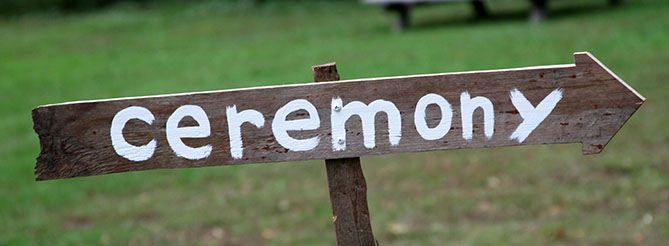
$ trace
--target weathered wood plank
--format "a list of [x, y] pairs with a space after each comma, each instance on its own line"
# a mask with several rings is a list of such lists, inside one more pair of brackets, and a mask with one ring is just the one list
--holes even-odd
[[[367, 245], [372, 246], [377, 244], [372, 231], [367, 201], [367, 193], [366, 182], [362, 170], [359, 157], [352, 157], [354, 158], [330, 159], [325, 161], [329, 188], [330, 198], [333, 215], [333, 222], [335, 229], [337, 241], [337, 245], [343, 245], [360, 246]], [[338, 81], [340, 78], [335, 63], [331, 63], [312, 67], [314, 82]]]
[[[598, 153], [645, 100], [588, 53], [575, 53], [576, 64], [484, 71], [391, 77], [205, 92], [78, 102], [41, 106], [33, 110], [34, 128], [40, 138], [41, 152], [37, 159], [36, 172], [38, 180], [76, 177], [162, 168], [175, 168], [302, 160], [347, 158], [369, 155], [436, 150], [539, 144], [583, 143], [583, 154]], [[183, 105], [192, 105], [202, 108], [210, 125], [210, 132], [196, 132], [200, 137], [183, 139], [183, 146], [197, 147], [210, 146], [210, 152], [204, 159], [190, 159], [178, 156], [173, 143], [167, 140], [171, 130], [167, 125], [169, 117]], [[285, 120], [320, 118], [315, 130], [288, 131], [288, 137], [299, 140], [318, 138], [315, 146], [307, 151], [294, 151], [277, 142], [273, 125], [276, 111], [295, 99], [307, 100], [318, 111], [311, 114], [304, 110], [290, 113]], [[444, 136], [434, 140], [428, 140], [419, 133], [414, 122], [417, 102], [429, 94], [438, 94], [452, 105], [452, 114], [450, 127]], [[366, 104], [381, 100], [392, 103], [400, 114], [396, 117], [382, 112], [374, 115], [374, 130], [363, 131], [360, 118], [355, 115], [345, 122], [345, 135], [333, 137], [332, 119], [342, 119], [341, 114], [334, 114], [333, 104], [340, 100], [346, 106], [355, 101]], [[147, 160], [133, 161], [120, 155], [112, 144], [111, 122], [119, 112], [130, 107], [142, 107], [149, 112], [143, 120], [131, 119], [119, 127], [122, 131], [121, 138], [127, 142], [126, 155], [139, 157], [148, 153], [135, 151], [137, 146], [156, 146]], [[520, 91], [532, 110], [556, 90], [561, 91], [561, 98], [545, 118], [531, 132], [519, 128], [522, 122], [535, 120], [524, 116], [510, 98], [513, 91]], [[228, 117], [228, 111], [234, 106], [236, 112], [253, 109], [265, 118], [256, 124], [245, 122], [240, 127], [241, 142], [234, 137], [232, 143], [229, 121], [239, 123], [240, 117]], [[471, 98], [485, 97], [492, 103], [493, 110], [475, 109], [471, 115], [461, 109], [473, 109], [471, 101], [461, 102], [465, 91]], [[427, 128], [434, 128], [442, 119], [439, 107], [428, 105], [424, 118]], [[178, 127], [204, 125], [195, 123], [191, 117], [178, 120]], [[240, 158], [233, 158], [232, 144], [241, 145]], [[373, 147], [365, 146], [365, 133], [374, 137]], [[399, 126], [400, 133], [389, 134], [389, 118], [392, 126]], [[372, 111], [359, 107], [343, 111], [363, 113]], [[488, 139], [484, 129], [492, 124], [494, 132]], [[522, 141], [512, 134], [519, 132], [530, 134]], [[484, 112], [492, 115], [493, 123], [484, 121]], [[468, 139], [463, 127], [473, 128]], [[463, 119], [470, 119], [471, 123], [463, 124]]]

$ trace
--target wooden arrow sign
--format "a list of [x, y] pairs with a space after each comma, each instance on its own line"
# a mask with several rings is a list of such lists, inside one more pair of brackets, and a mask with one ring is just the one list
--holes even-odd
[[583, 154], [599, 153], [645, 99], [588, 53], [574, 53], [575, 64], [483, 71], [393, 77], [192, 93], [78, 102], [41, 106], [33, 110], [34, 128], [40, 138], [41, 152], [37, 159], [36, 172], [38, 180], [65, 178], [161, 168], [176, 168], [318, 159], [331, 159], [406, 152], [537, 144], [582, 143]]

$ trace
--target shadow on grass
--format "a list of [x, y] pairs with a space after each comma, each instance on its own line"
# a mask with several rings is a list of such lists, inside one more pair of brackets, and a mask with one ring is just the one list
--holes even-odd
[[[486, 17], [477, 17], [472, 14], [470, 18], [454, 17], [446, 17], [438, 19], [418, 20], [410, 25], [407, 30], [426, 30], [457, 27], [464, 27], [474, 25], [484, 24], [484, 25], [503, 22], [514, 22], [525, 21], [530, 22], [529, 15], [530, 12], [529, 7], [525, 9], [510, 10], [502, 11], [489, 10], [489, 15]], [[620, 6], [614, 6], [607, 4], [589, 4], [591, 5], [569, 6], [551, 8], [549, 5], [546, 21], [556, 20], [607, 12], [624, 7], [626, 5]]]

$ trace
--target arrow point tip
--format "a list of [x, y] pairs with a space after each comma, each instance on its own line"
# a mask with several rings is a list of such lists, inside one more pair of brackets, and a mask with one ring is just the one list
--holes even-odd
[[626, 83], [590, 53], [586, 51], [582, 52], [575, 52], [574, 54], [575, 64], [578, 69], [586, 73], [590, 73], [600, 80], [613, 80], [619, 83], [623, 86], [632, 94], [636, 97], [637, 103], [639, 106], [647, 99], [640, 94]]

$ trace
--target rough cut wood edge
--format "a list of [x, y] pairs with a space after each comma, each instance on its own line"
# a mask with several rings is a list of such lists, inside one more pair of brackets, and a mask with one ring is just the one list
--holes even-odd
[[[333, 215], [333, 222], [335, 229], [337, 244], [341, 246], [348, 245], [360, 246], [367, 245], [372, 246], [378, 244], [374, 238], [371, 225], [367, 201], [367, 193], [366, 182], [362, 170], [359, 156], [354, 158], [334, 159], [325, 160], [331, 204]], [[341, 79], [336, 68], [336, 63], [329, 63], [312, 67], [314, 82], [335, 81]]]
[[[32, 111], [32, 119], [44, 119], [40, 121], [36, 121], [33, 127], [34, 131], [38, 134], [40, 145], [40, 153], [37, 158], [37, 163], [52, 163], [57, 159], [53, 156], [58, 152], [53, 144], [54, 142], [49, 132], [51, 122], [53, 122], [53, 116], [52, 111], [47, 108], [37, 108]], [[48, 170], [46, 169], [56, 167], [56, 165], [36, 165], [34, 173], [35, 173], [37, 181], [58, 178], [56, 177], [46, 176], [40, 174], [50, 174], [55, 173], [55, 170]]]

